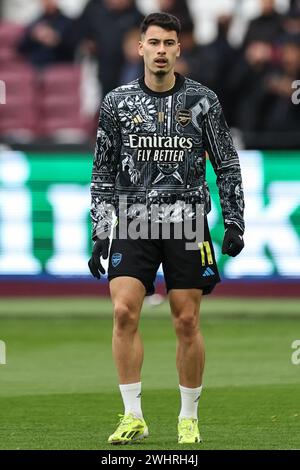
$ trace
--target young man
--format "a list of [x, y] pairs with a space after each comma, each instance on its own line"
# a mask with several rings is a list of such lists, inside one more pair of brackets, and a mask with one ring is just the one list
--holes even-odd
[[[174, 326], [178, 340], [176, 360], [181, 398], [181, 408], [178, 424], [178, 443], [183, 444], [201, 442], [198, 424], [197, 408], [202, 388], [202, 377], [204, 365], [204, 344], [199, 328], [199, 309], [202, 295], [210, 293], [219, 279], [213, 248], [205, 216], [210, 209], [209, 193], [205, 179], [206, 150], [209, 156], [217, 177], [225, 228], [222, 252], [234, 257], [242, 250], [244, 225], [243, 216], [244, 201], [239, 161], [217, 97], [211, 90], [174, 72], [176, 60], [180, 53], [179, 35], [181, 26], [175, 17], [165, 13], [155, 13], [146, 17], [141, 26], [141, 37], [139, 52], [144, 61], [144, 77], [114, 90], [105, 97], [101, 108], [91, 187], [94, 249], [89, 264], [92, 274], [99, 279], [104, 270], [99, 259], [108, 257], [109, 241], [108, 236], [112, 223], [112, 206], [116, 206], [118, 224], [114, 231], [109, 262], [108, 277], [114, 310], [113, 349], [125, 411], [117, 429], [107, 440], [113, 444], [124, 444], [149, 436], [141, 407], [141, 371], [143, 359], [143, 347], [138, 329], [139, 319], [144, 297], [154, 292], [153, 284], [158, 267], [162, 262]], [[117, 236], [123, 213], [133, 222], [142, 208], [146, 208], [144, 216], [160, 229], [158, 237], [136, 237], [131, 235], [127, 227], [126, 237]], [[200, 218], [195, 206], [204, 207], [203, 228], [204, 235], [196, 250], [187, 249], [188, 236], [175, 237], [176, 222], [192, 220], [194, 225]], [[176, 211], [165, 211], [166, 207], [182, 207], [184, 205], [188, 208], [181, 219]], [[170, 236], [165, 236], [161, 228], [167, 220], [171, 223]], [[121, 208], [120, 197], [127, 196], [125, 208]], [[164, 207], [159, 213], [152, 211], [153, 207]]]

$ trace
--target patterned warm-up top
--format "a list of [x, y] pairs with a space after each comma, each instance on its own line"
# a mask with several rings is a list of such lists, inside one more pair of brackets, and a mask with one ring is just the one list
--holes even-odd
[[[155, 92], [149, 89], [142, 78], [120, 87], [107, 94], [102, 103], [99, 122], [92, 175], [91, 190], [92, 200], [91, 213], [93, 225], [93, 238], [102, 232], [110, 229], [112, 218], [112, 205], [118, 215], [120, 196], [126, 196], [127, 215], [134, 218], [142, 204], [150, 214], [151, 207], [159, 205], [174, 207], [175, 203], [183, 204], [193, 208], [195, 204], [203, 204], [205, 213], [210, 211], [210, 196], [205, 177], [207, 152], [217, 177], [217, 182], [225, 227], [234, 223], [243, 233], [244, 229], [243, 211], [244, 202], [240, 167], [238, 156], [233, 144], [229, 129], [223, 115], [221, 106], [215, 93], [199, 83], [177, 74], [174, 88], [166, 92]], [[171, 212], [164, 210], [159, 212], [158, 221], [163, 220], [165, 215]], [[196, 216], [192, 209], [184, 213], [189, 217]]]

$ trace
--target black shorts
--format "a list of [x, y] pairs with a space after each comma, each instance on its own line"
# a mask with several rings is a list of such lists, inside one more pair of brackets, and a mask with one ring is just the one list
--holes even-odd
[[171, 289], [184, 289], [195, 288], [202, 289], [204, 294], [209, 294], [220, 280], [213, 247], [206, 218], [204, 219], [204, 241], [200, 243], [196, 250], [186, 250], [186, 242], [192, 242], [184, 237], [177, 239], [173, 237], [166, 239], [160, 236], [159, 239], [145, 239], [141, 238], [135, 239], [120, 239], [115, 227], [114, 234], [111, 245], [109, 259], [108, 280], [121, 276], [130, 276], [138, 279], [144, 284], [146, 291], [146, 295], [152, 295], [155, 291], [154, 283], [157, 271], [161, 263], [162, 263], [167, 292]]

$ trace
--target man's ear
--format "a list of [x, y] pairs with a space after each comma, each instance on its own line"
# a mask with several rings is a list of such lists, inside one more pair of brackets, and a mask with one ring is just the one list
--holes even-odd
[[178, 45], [178, 50], [176, 56], [177, 58], [180, 57], [181, 51], [181, 46], [179, 42], [178, 44], [177, 47]]
[[143, 46], [143, 45], [142, 41], [139, 41], [138, 50], [139, 55], [142, 56], [144, 55]]

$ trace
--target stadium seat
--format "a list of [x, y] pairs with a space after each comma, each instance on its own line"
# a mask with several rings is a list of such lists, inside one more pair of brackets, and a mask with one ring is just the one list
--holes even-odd
[[12, 63], [16, 62], [20, 59], [19, 58], [15, 50], [9, 46], [4, 45], [0, 45], [0, 66], [3, 66]]
[[25, 30], [24, 26], [8, 22], [0, 22], [0, 66], [8, 66], [12, 63], [22, 62], [23, 61], [22, 57], [18, 53], [17, 46]]
[[81, 108], [81, 70], [79, 65], [56, 65], [48, 68], [41, 73], [41, 82], [39, 107], [42, 118], [42, 127], [41, 131], [43, 135], [56, 141], [75, 142], [81, 142], [87, 140], [91, 132], [92, 126], [91, 119], [82, 115]]
[[0, 117], [0, 136], [12, 138], [18, 140], [32, 140], [40, 136], [57, 140], [83, 141], [87, 139], [93, 129], [93, 118], [82, 116], [81, 93], [81, 67], [77, 65], [63, 64], [53, 65], [41, 71], [36, 70], [17, 53], [17, 45], [24, 32], [24, 27], [10, 22], [0, 22], [0, 80], [5, 81], [6, 93], [6, 103], [5, 108]]
[[76, 65], [69, 65], [59, 65], [51, 66], [46, 69], [42, 72], [42, 84], [44, 93], [47, 94], [61, 95], [66, 94], [79, 93], [81, 81], [81, 71], [80, 66]]
[[4, 81], [6, 85], [7, 92], [8, 98], [13, 95], [26, 93], [29, 90], [34, 91], [35, 86], [36, 76], [35, 72], [30, 65], [26, 64], [18, 63], [13, 63], [8, 67], [4, 67], [0, 65], [0, 79]]
[[31, 102], [30, 104], [25, 97], [24, 101], [20, 101], [17, 106], [14, 102], [5, 105], [5, 113], [0, 113], [0, 136], [10, 140], [20, 142], [30, 142], [36, 138], [38, 134], [38, 122], [35, 110]]
[[34, 69], [28, 64], [11, 62], [7, 67], [0, 64], [0, 79], [5, 82], [6, 95], [5, 99], [6, 103], [0, 115], [0, 136], [15, 141], [26, 142], [34, 140], [38, 134], [38, 125], [39, 121], [38, 112], [36, 104], [37, 99], [36, 76]]
[[16, 23], [14, 23], [2, 21], [1, 23], [0, 21], [0, 42], [1, 46], [7, 45], [5, 46], [15, 47], [23, 35], [24, 31], [25, 31], [25, 27]]
[[44, 119], [41, 131], [41, 135], [48, 140], [52, 141], [53, 143], [72, 144], [80, 144], [85, 143], [89, 140], [91, 133], [90, 124], [86, 119], [65, 117], [61, 118], [54, 117], [50, 119]]
[[44, 96], [40, 105], [42, 114], [44, 118], [61, 117], [67, 117], [71, 118], [80, 114], [80, 100], [78, 94], [70, 94], [65, 96], [55, 95], [48, 95]]

